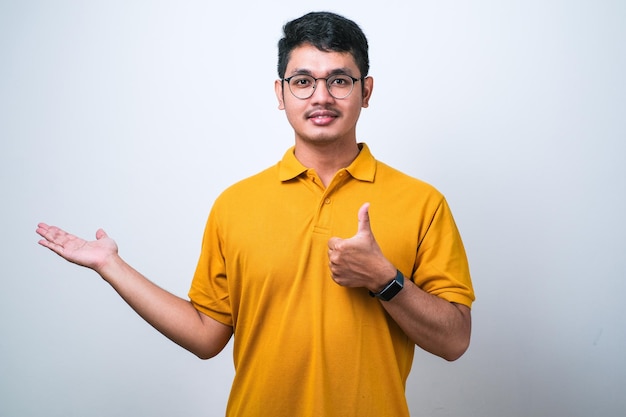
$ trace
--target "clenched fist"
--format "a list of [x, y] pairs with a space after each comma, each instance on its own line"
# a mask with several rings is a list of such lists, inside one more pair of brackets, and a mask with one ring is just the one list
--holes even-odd
[[328, 247], [329, 266], [332, 278], [339, 285], [352, 288], [363, 287], [373, 292], [378, 292], [396, 276], [396, 269], [392, 263], [385, 258], [375, 238], [371, 229], [369, 214], [369, 203], [364, 203], [358, 211], [358, 222], [356, 234], [350, 238], [344, 239], [337, 237], [329, 238]]

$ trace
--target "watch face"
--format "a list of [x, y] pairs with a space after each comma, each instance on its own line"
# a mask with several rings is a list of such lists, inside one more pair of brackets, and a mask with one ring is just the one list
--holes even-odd
[[384, 295], [386, 299], [386, 300], [390, 300], [391, 298], [397, 294], [402, 287], [395, 281], [394, 281], [390, 287], [385, 291]]
[[384, 300], [387, 301], [391, 300], [403, 287], [403, 284], [397, 280], [397, 278], [396, 277], [379, 295], [379, 297]]
[[404, 281], [404, 277], [402, 273], [398, 270], [395, 278], [380, 292], [375, 294], [370, 291], [370, 295], [373, 297], [376, 297], [384, 301], [388, 301], [392, 299], [403, 287]]

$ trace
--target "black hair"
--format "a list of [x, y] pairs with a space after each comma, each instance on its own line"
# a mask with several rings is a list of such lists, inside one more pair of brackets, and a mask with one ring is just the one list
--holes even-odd
[[347, 52], [352, 54], [361, 73], [361, 77], [367, 76], [369, 69], [368, 44], [366, 36], [356, 23], [340, 15], [329, 12], [312, 12], [286, 23], [283, 28], [283, 36], [278, 43], [278, 72], [279, 78], [283, 79], [292, 50], [304, 44], [310, 44], [322, 51]]

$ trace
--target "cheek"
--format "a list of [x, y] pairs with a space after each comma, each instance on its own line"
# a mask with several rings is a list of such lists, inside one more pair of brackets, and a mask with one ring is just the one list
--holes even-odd
[[351, 119], [358, 119], [359, 116], [362, 108], [362, 99], [358, 98], [348, 106], [346, 106], [344, 111], [344, 115]]
[[304, 122], [303, 115], [303, 111], [297, 107], [292, 104], [294, 103], [284, 103], [283, 108], [288, 121], [292, 127], [296, 128], [296, 127]]
[[285, 97], [282, 102], [283, 104], [283, 109], [287, 115], [289, 119], [301, 117], [306, 109], [306, 101], [296, 99], [292, 97]]

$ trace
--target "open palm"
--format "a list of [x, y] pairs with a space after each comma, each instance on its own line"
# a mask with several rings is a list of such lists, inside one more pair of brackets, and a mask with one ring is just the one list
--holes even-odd
[[43, 246], [48, 248], [70, 262], [96, 270], [111, 256], [117, 254], [118, 248], [114, 240], [108, 237], [104, 230], [100, 229], [96, 232], [96, 241], [87, 241], [74, 235], [70, 234], [55, 226], [50, 226], [44, 223], [39, 223], [36, 232], [44, 238], [38, 242]]

